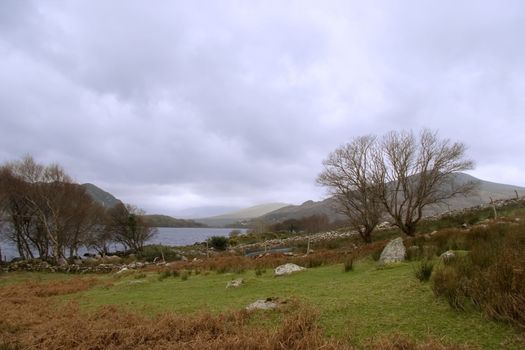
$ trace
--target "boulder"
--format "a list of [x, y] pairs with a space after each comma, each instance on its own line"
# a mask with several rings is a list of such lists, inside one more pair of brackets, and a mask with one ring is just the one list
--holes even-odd
[[278, 303], [271, 298], [267, 298], [266, 300], [258, 300], [252, 303], [246, 307], [247, 312], [248, 311], [257, 310], [266, 310], [273, 309], [277, 308], [278, 304]]
[[299, 272], [305, 270], [305, 268], [292, 263], [286, 263], [288, 264], [281, 265], [275, 268], [274, 271], [275, 276], [282, 276], [291, 274], [295, 272]]
[[379, 260], [380, 264], [387, 264], [404, 261], [406, 253], [406, 250], [401, 237], [391, 240], [384, 249], [381, 254]]
[[456, 253], [453, 251], [452, 250], [448, 250], [440, 255], [440, 259], [444, 261], [447, 261], [455, 258], [456, 257]]
[[120, 274], [125, 272], [130, 270], [126, 267], [124, 267], [117, 272], [115, 273]]
[[227, 283], [226, 288], [237, 288], [241, 287], [244, 283], [244, 280], [241, 278], [237, 278], [239, 279], [235, 279]]

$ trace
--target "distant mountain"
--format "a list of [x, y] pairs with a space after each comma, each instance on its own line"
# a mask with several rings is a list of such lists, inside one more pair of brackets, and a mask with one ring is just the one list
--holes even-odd
[[[451, 210], [467, 208], [490, 202], [491, 198], [494, 200], [516, 197], [516, 190], [520, 196], [525, 196], [525, 188], [523, 187], [484, 181], [464, 173], [458, 173], [453, 175], [455, 183], [458, 184], [474, 181], [478, 183], [478, 189], [477, 193], [467, 196], [458, 196], [449, 200], [446, 204], [436, 205], [427, 208], [425, 215], [432, 215], [442, 213]], [[334, 209], [336, 204], [334, 199], [330, 197], [322, 201], [307, 201], [300, 205], [290, 205], [268, 213], [262, 216], [261, 219], [269, 223], [281, 222], [288, 219], [298, 219], [316, 214], [325, 214], [329, 217], [330, 221], [344, 220], [345, 216], [337, 213]]]
[[111, 194], [101, 189], [95, 185], [90, 183], [86, 183], [81, 185], [81, 186], [85, 188], [87, 193], [97, 202], [103, 206], [109, 208], [111, 208], [122, 202]]
[[235, 224], [241, 222], [256, 218], [284, 207], [289, 206], [289, 204], [285, 203], [267, 203], [265, 204], [258, 205], [243, 209], [212, 217], [195, 219], [195, 221], [205, 224], [209, 226], [218, 227], [222, 227]]
[[201, 206], [199, 207], [195, 207], [178, 210], [174, 213], [176, 217], [181, 218], [205, 218], [220, 215], [224, 213], [233, 212], [243, 208], [236, 206]]
[[152, 214], [154, 215], [144, 215], [143, 217], [148, 221], [151, 226], [158, 227], [207, 227], [204, 224], [193, 221], [194, 220], [177, 219], [170, 216], [162, 215], [158, 215]]

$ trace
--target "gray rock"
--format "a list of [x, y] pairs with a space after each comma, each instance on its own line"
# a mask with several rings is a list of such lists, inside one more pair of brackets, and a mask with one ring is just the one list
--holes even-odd
[[445, 260], [450, 260], [455, 258], [456, 257], [456, 253], [454, 251], [450, 250], [448, 250], [440, 255], [440, 259]]
[[281, 265], [275, 268], [274, 271], [275, 276], [282, 276], [291, 274], [295, 272], [299, 272], [307, 269], [305, 269], [305, 268], [292, 263], [286, 263], [288, 264]]
[[406, 253], [406, 250], [401, 237], [399, 237], [390, 241], [387, 245], [382, 252], [379, 260], [380, 264], [387, 264], [404, 261]]
[[233, 280], [227, 283], [226, 288], [237, 288], [241, 287], [244, 283], [244, 280], [242, 278], [238, 278], [238, 279]]
[[129, 270], [127, 267], [124, 267], [117, 272], [115, 273], [119, 274], [123, 273]]
[[272, 298], [268, 298], [265, 300], [258, 300], [252, 303], [246, 307], [247, 312], [248, 311], [257, 310], [266, 310], [273, 309], [277, 308], [278, 305], [276, 301], [275, 302]]

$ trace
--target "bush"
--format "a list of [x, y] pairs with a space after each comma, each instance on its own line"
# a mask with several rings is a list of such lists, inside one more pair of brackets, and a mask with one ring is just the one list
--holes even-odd
[[187, 280], [189, 276], [189, 272], [187, 271], [183, 271], [180, 275], [180, 277], [182, 281], [186, 281]]
[[464, 286], [461, 285], [460, 280], [460, 275], [454, 267], [450, 266], [443, 266], [436, 270], [432, 276], [432, 289], [435, 295], [444, 297], [452, 308], [459, 310], [463, 310], [465, 307]]
[[222, 251], [226, 250], [227, 246], [228, 248], [229, 241], [227, 237], [221, 236], [212, 236], [210, 239], [210, 244], [214, 249]]
[[258, 277], [262, 276], [262, 274], [266, 273], [266, 269], [260, 268], [259, 267], [255, 269], [255, 275]]
[[313, 257], [308, 257], [305, 263], [305, 267], [309, 268], [313, 268], [318, 267], [323, 265], [323, 261], [322, 257], [317, 257], [311, 256]]
[[147, 261], [152, 261], [164, 258], [164, 260], [169, 262], [179, 260], [181, 259], [180, 253], [179, 255], [172, 247], [160, 245], [148, 245], [144, 247], [142, 252], [140, 252], [139, 257]]
[[379, 261], [382, 251], [383, 250], [377, 250], [373, 252], [372, 252], [371, 256], [374, 261]]
[[429, 280], [431, 276], [434, 267], [434, 263], [428, 259], [424, 259], [418, 264], [417, 265], [415, 269], [415, 275], [417, 279], [421, 282], [425, 282]]
[[168, 270], [164, 270], [159, 272], [158, 280], [161, 281], [162, 281], [167, 278], [171, 276], [171, 271]]
[[466, 244], [470, 249], [470, 253], [465, 256], [458, 256], [434, 272], [432, 279], [432, 289], [436, 295], [445, 297], [451, 306], [458, 309], [463, 309], [467, 304], [467, 300], [471, 300], [475, 306], [481, 309], [489, 316], [495, 319], [511, 322], [521, 328], [525, 328], [525, 254], [522, 254], [525, 250], [525, 224], [518, 225], [514, 224], [499, 224], [473, 230], [465, 237]]
[[416, 245], [412, 245], [406, 249], [406, 255], [408, 260], [411, 261], [419, 260], [421, 257], [421, 249], [420, 247]]

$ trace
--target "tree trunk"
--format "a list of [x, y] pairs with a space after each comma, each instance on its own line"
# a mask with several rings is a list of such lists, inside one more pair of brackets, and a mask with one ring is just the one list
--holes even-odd
[[367, 244], [372, 242], [371, 235], [371, 231], [364, 229], [360, 230], [359, 229], [359, 233], [361, 237], [364, 241]]

